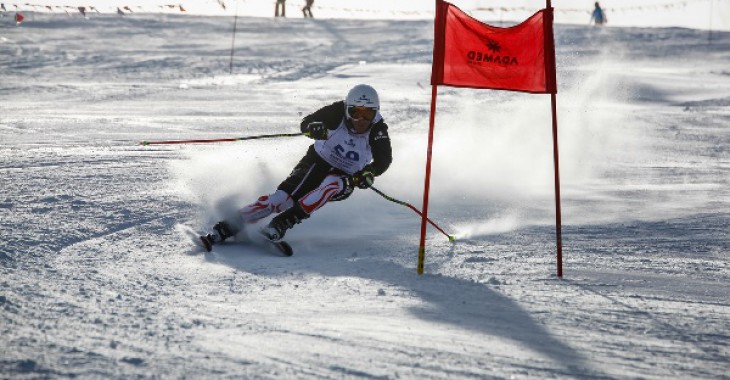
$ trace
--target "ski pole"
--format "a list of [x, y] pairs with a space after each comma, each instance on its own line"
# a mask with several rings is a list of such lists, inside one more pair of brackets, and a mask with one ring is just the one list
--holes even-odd
[[[369, 188], [371, 189], [384, 198], [389, 201], [405, 206], [409, 208], [418, 214], [418, 215], [423, 216], [422, 212], [412, 205], [406, 202], [396, 199], [385, 194], [376, 188], [372, 186]], [[439, 231], [445, 235], [449, 240], [451, 242], [455, 241], [455, 236], [447, 233], [437, 225], [429, 218], [427, 217], [427, 221]]]
[[282, 134], [277, 134], [257, 135], [251, 136], [230, 138], [208, 139], [179, 140], [157, 141], [141, 141], [140, 144], [144, 146], [151, 145], [176, 144], [206, 143], [225, 142], [229, 142], [260, 139], [271, 138], [289, 137], [300, 136], [304, 133], [284, 133]]

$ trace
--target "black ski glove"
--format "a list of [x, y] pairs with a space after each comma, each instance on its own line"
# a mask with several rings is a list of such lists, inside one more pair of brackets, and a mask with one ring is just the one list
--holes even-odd
[[325, 125], [321, 122], [310, 122], [307, 126], [304, 132], [304, 135], [310, 138], [317, 140], [326, 140], [328, 137], [328, 130]]
[[358, 188], [362, 189], [366, 189], [371, 187], [374, 183], [374, 175], [371, 171], [367, 170], [362, 170], [352, 175], [352, 181]]

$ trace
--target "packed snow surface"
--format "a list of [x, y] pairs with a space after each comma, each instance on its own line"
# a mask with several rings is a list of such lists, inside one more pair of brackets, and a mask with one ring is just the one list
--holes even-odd
[[260, 134], [297, 132], [300, 117], [342, 97], [353, 84], [369, 83], [379, 90], [394, 149], [394, 165], [374, 183], [384, 193], [422, 208], [429, 111], [433, 26], [428, 20], [324, 20], [239, 18], [231, 62], [233, 18], [153, 15], [74, 17], [39, 13], [17, 28], [5, 16], [0, 36], [0, 367], [1, 378], [449, 378], [685, 378], [722, 379], [730, 372], [730, 34], [677, 28], [603, 28], [556, 24], [559, 132], [565, 277], [557, 278], [550, 96], [441, 87], [438, 92], [429, 217], [458, 239], [452, 244], [435, 229], [428, 229], [425, 274], [416, 274], [420, 219], [413, 211], [362, 189], [345, 202], [329, 204], [286, 235], [297, 253], [288, 259], [246, 244], [223, 245], [207, 255], [194, 246], [185, 231], [205, 231], [216, 220], [277, 187], [312, 141], [302, 137], [209, 144], [141, 146], [140, 141], [237, 137]]

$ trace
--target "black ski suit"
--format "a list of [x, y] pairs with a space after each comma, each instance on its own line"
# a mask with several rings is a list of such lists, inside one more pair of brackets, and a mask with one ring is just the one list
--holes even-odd
[[[295, 167], [289, 176], [277, 188], [287, 193], [297, 202], [300, 198], [318, 187], [329, 174], [340, 174], [345, 175], [346, 173], [332, 166], [315, 151], [314, 144], [312, 144], [305, 155]], [[392, 151], [388, 131], [388, 127], [379, 114], [377, 115], [374, 123], [368, 131], [369, 135], [369, 146], [372, 153], [372, 161], [362, 170], [372, 172], [374, 176], [379, 176], [387, 170], [392, 161]], [[345, 118], [345, 108], [344, 101], [339, 101], [322, 108], [303, 118], [300, 127], [303, 133], [311, 122], [322, 122], [330, 130], [336, 130], [343, 121], [350, 123]], [[352, 187], [334, 196], [330, 201], [337, 201], [345, 199], [352, 193]]]

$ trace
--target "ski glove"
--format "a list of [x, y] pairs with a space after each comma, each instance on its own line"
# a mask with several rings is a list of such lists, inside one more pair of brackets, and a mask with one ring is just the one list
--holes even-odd
[[374, 181], [374, 174], [370, 171], [366, 170], [362, 170], [352, 175], [352, 181], [357, 187], [361, 189], [365, 189], [369, 188], [373, 185]]
[[326, 140], [328, 137], [328, 130], [326, 126], [321, 122], [312, 122], [307, 125], [304, 132], [304, 135], [315, 140]]

